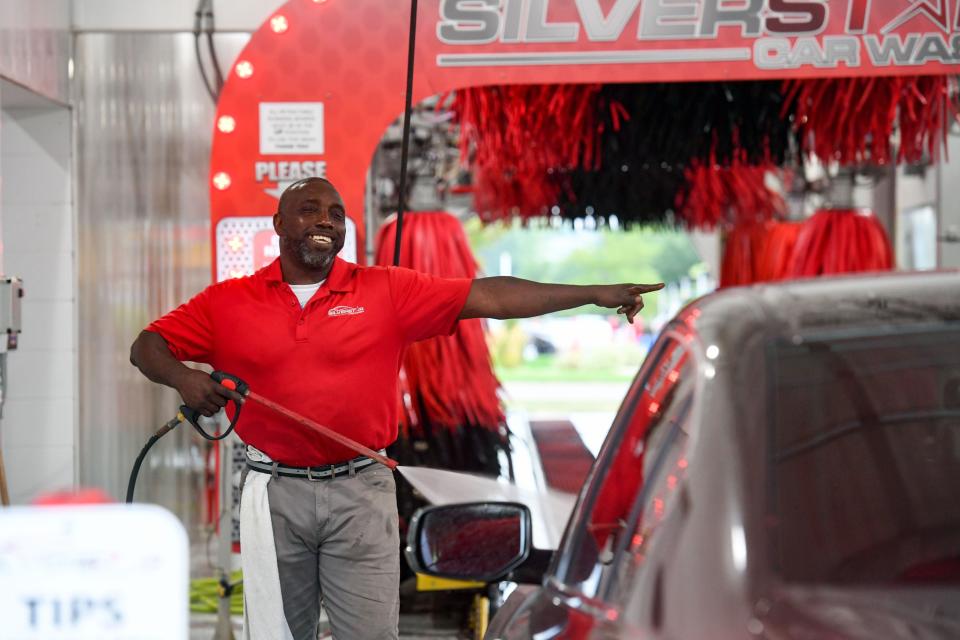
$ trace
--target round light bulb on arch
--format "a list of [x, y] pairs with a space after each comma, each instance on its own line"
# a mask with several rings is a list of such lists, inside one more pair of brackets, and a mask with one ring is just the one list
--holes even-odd
[[230, 187], [231, 183], [231, 179], [229, 175], [225, 172], [219, 172], [214, 175], [212, 180], [214, 187], [221, 191], [225, 190]]
[[231, 133], [235, 130], [236, 126], [236, 120], [231, 116], [227, 115], [223, 115], [218, 118], [217, 125], [218, 130], [223, 133]]
[[276, 15], [270, 19], [270, 24], [272, 31], [279, 34], [287, 31], [289, 27], [289, 23], [286, 17], [282, 15]]
[[237, 76], [242, 79], [246, 79], [252, 76], [254, 71], [253, 65], [249, 61], [243, 60], [238, 62], [235, 66], [235, 71]]

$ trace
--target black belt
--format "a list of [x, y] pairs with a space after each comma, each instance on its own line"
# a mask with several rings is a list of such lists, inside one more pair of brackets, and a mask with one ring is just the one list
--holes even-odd
[[248, 458], [245, 463], [252, 470], [277, 476], [305, 478], [313, 481], [326, 480], [349, 475], [377, 463], [377, 461], [366, 456], [359, 456], [349, 461], [311, 467], [296, 467], [273, 462], [258, 462]]

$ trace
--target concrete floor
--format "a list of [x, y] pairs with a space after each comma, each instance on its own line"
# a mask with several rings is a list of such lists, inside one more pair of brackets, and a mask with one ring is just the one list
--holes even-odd
[[[458, 634], [457, 628], [452, 628], [447, 624], [441, 624], [438, 628], [436, 618], [428, 614], [403, 614], [400, 621], [400, 639], [405, 640], [459, 640], [466, 637]], [[217, 623], [216, 615], [208, 614], [192, 614], [190, 624], [190, 640], [214, 640]], [[235, 640], [241, 638], [242, 628], [242, 618], [238, 616], [232, 616], [232, 625]], [[332, 638], [329, 634], [321, 632], [317, 640], [326, 640]], [[228, 640], [220, 638], [216, 640]]]
[[[410, 579], [401, 584], [401, 602], [404, 609], [401, 613], [399, 624], [401, 640], [463, 640], [469, 637], [461, 630], [463, 614], [464, 596], [454, 593], [444, 592], [416, 594], [414, 581]], [[215, 614], [194, 614], [190, 618], [190, 640], [230, 640], [216, 636], [217, 618]], [[331, 638], [325, 615], [322, 611], [320, 621], [320, 633], [317, 640], [327, 640]], [[242, 616], [232, 616], [231, 620], [234, 638], [238, 639], [242, 637]]]

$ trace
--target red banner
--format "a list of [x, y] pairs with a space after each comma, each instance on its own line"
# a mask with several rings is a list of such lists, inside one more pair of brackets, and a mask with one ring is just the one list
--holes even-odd
[[538, 82], [624, 82], [779, 78], [783, 77], [909, 73], [950, 73], [952, 66], [960, 63], [960, 11], [955, 0], [611, 0], [506, 0], [500, 1], [433, 0], [418, 27], [437, 70], [482, 69], [480, 79], [503, 72], [513, 75], [520, 66], [534, 69], [509, 80], [534, 82], [529, 76], [536, 73]]

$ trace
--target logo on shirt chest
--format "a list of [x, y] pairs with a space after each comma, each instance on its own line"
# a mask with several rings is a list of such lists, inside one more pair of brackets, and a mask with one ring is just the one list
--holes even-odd
[[365, 312], [365, 308], [362, 306], [355, 307], [343, 305], [339, 305], [330, 309], [328, 312], [328, 316], [333, 317], [358, 315]]

